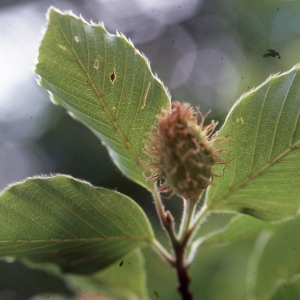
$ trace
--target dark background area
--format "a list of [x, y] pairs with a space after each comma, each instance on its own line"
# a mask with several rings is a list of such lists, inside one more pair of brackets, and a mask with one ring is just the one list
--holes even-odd
[[[219, 120], [221, 124], [232, 105], [241, 94], [260, 84], [271, 74], [287, 70], [300, 61], [300, 1], [206, 0], [182, 0], [162, 1], [158, 0], [64, 1], [24, 1], [0, 1], [0, 184], [0, 190], [4, 189], [7, 185], [24, 179], [29, 176], [54, 173], [62, 173], [86, 180], [95, 185], [117, 190], [128, 195], [138, 202], [146, 211], [149, 217], [156, 221], [152, 200], [146, 191], [124, 177], [112, 163], [106, 150], [95, 136], [81, 124], [73, 120], [63, 109], [52, 104], [46, 91], [36, 84], [37, 76], [33, 71], [37, 59], [39, 43], [42, 37], [42, 30], [46, 25], [45, 15], [50, 4], [62, 10], [72, 10], [75, 15], [81, 14], [84, 19], [103, 23], [110, 33], [121, 32], [133, 41], [134, 45], [147, 56], [151, 63], [152, 69], [169, 89], [173, 99], [188, 102], [195, 106], [200, 106], [203, 112], [213, 110], [209, 117]], [[61, 282], [40, 271], [29, 270], [19, 263], [9, 264], [3, 261], [0, 265], [0, 300], [29, 299], [32, 295], [44, 292], [68, 292]], [[182, 203], [177, 199], [166, 201], [166, 205], [178, 218]], [[280, 53], [281, 59], [271, 57], [267, 58], [262, 57], [268, 49], [274, 49]]]

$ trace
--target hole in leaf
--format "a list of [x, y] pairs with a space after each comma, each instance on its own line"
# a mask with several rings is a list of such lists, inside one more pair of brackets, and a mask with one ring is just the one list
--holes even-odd
[[77, 34], [74, 38], [76, 42], [80, 42], [78, 41], [80, 40], [78, 35]]
[[99, 67], [99, 61], [96, 59], [94, 62], [94, 68], [97, 70]]
[[116, 73], [114, 69], [113, 71], [110, 75], [110, 80], [112, 83], [113, 84], [115, 82], [116, 78]]

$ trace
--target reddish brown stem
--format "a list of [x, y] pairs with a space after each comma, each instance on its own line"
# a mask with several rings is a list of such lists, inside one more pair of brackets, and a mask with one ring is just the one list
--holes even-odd
[[170, 212], [168, 210], [165, 214], [165, 219], [163, 224], [165, 228], [169, 235], [169, 236], [175, 256], [175, 259], [173, 263], [171, 261], [170, 263], [176, 270], [177, 277], [178, 281], [178, 291], [181, 295], [182, 300], [192, 300], [193, 298], [189, 288], [190, 281], [190, 277], [188, 276], [187, 267], [184, 262], [184, 252], [190, 236], [189, 233], [182, 242], [176, 239], [174, 232], [174, 220]]
[[192, 300], [193, 298], [193, 297], [189, 289], [190, 279], [189, 275], [188, 277], [187, 269], [184, 267], [182, 268], [177, 268], [176, 270], [179, 283], [178, 290], [181, 295], [182, 299], [183, 300]]
[[178, 281], [178, 291], [181, 295], [182, 300], [192, 300], [193, 298], [192, 294], [189, 288], [190, 282], [191, 281], [187, 271], [187, 267], [184, 262], [184, 253], [185, 245], [181, 243], [182, 244], [173, 245], [174, 247], [175, 252], [176, 262], [174, 266], [175, 267]]
[[164, 207], [161, 202], [161, 200], [158, 193], [154, 193], [154, 197], [156, 205], [156, 209], [161, 223], [164, 228], [168, 234], [169, 239], [172, 245], [174, 255], [173, 259], [166, 258], [171, 266], [175, 268], [177, 276], [178, 282], [178, 291], [181, 295], [182, 300], [192, 300], [193, 298], [189, 288], [190, 281], [190, 277], [188, 275], [187, 271], [188, 267], [184, 261], [184, 252], [191, 236], [192, 232], [188, 231], [184, 237], [184, 238], [181, 242], [176, 236], [174, 228], [174, 219], [172, 215], [169, 211], [165, 211]]

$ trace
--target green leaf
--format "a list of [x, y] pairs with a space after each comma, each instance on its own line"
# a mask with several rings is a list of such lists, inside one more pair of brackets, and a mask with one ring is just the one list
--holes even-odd
[[70, 13], [63, 13], [51, 7], [48, 14], [49, 20], [48, 28], [40, 45], [38, 61], [35, 72], [41, 76], [40, 84], [52, 93], [52, 98], [54, 102], [63, 106], [75, 117], [91, 129], [102, 141], [106, 146], [114, 162], [123, 173], [131, 179], [149, 189], [150, 185], [146, 181], [143, 173], [146, 169], [147, 158], [143, 151], [148, 134], [157, 120], [156, 116], [162, 108], [170, 108], [170, 101], [167, 91], [157, 77], [153, 75], [147, 60], [124, 36], [109, 34], [102, 25], [90, 24]]
[[214, 245], [221, 246], [226, 246], [231, 244], [235, 244], [235, 245], [243, 243], [246, 241], [255, 239], [262, 231], [274, 232], [281, 223], [273, 223], [262, 221], [246, 215], [237, 215], [230, 220], [227, 225], [222, 228], [213, 231], [197, 239], [192, 243], [191, 248], [190, 256], [193, 257], [196, 255], [200, 246], [210, 246]]
[[273, 76], [257, 88], [242, 96], [232, 108], [218, 136], [227, 138], [220, 146], [229, 150], [223, 157], [228, 162], [223, 173], [223, 166], [218, 167], [216, 173], [222, 177], [215, 177], [214, 184], [209, 187], [206, 200], [206, 204], [209, 210], [216, 211], [229, 211], [247, 214], [263, 220], [274, 221], [291, 217], [299, 211], [300, 205], [300, 124], [299, 120], [300, 104], [300, 81], [299, 66], [295, 66], [289, 72]]
[[250, 298], [246, 297], [245, 288], [245, 270], [247, 266], [247, 259], [250, 253], [252, 243], [248, 241], [243, 241], [239, 243], [233, 243], [224, 247], [206, 246], [208, 247], [200, 247], [199, 252], [192, 264], [189, 273], [192, 280], [191, 285], [191, 289], [196, 299], [202, 300], [250, 300]]
[[[202, 262], [207, 259], [204, 255], [205, 251], [211, 252], [220, 247], [211, 247], [215, 245], [222, 246], [236, 247], [238, 248], [248, 244], [248, 248], [252, 247], [249, 243], [256, 239], [255, 246], [248, 262], [247, 287], [245, 290], [249, 299], [257, 299], [261, 300], [272, 299], [267, 297], [270, 293], [273, 295], [274, 289], [276, 282], [290, 282], [293, 277], [300, 273], [300, 258], [299, 254], [300, 246], [299, 232], [300, 222], [300, 216], [297, 216], [292, 219], [285, 222], [279, 222], [273, 223], [262, 221], [246, 215], [239, 215], [232, 218], [228, 225], [221, 229], [206, 235], [194, 241], [192, 245], [191, 256], [194, 257], [197, 250], [201, 251], [198, 256]], [[228, 270], [218, 276], [221, 278], [229, 276]], [[224, 260], [225, 252], [229, 250], [223, 247], [223, 252], [219, 251]], [[243, 257], [248, 257], [244, 248], [243, 253]], [[234, 277], [233, 281], [238, 280]], [[198, 247], [201, 245], [206, 247]], [[214, 257], [214, 264], [216, 259]], [[241, 272], [240, 276], [243, 276]]]
[[59, 265], [63, 271], [82, 274], [86, 274], [98, 271], [121, 259], [124, 255], [141, 246], [153, 243], [153, 232], [146, 216], [139, 206], [131, 199], [119, 193], [102, 188], [96, 188], [85, 182], [66, 176], [60, 175], [48, 178], [32, 178], [7, 188], [0, 196], [0, 256], [8, 256], [18, 258], [24, 257], [33, 262], [42, 263], [53, 263]]
[[198, 241], [198, 243], [201, 242], [201, 245], [211, 245], [215, 244], [218, 245], [234, 243], [238, 242], [255, 237], [263, 230], [274, 231], [279, 225], [279, 223], [271, 223], [263, 221], [258, 220], [246, 215], [239, 215], [232, 218], [229, 223], [225, 227], [210, 233], [202, 237]]
[[[297, 274], [300, 274], [300, 258], [299, 254], [300, 248], [299, 230], [300, 224], [300, 216], [298, 216], [293, 219], [279, 224], [275, 232], [271, 235], [262, 252], [257, 263], [257, 266], [255, 270], [255, 278], [252, 292], [256, 300], [257, 299], [264, 299], [274, 287], [278, 280], [289, 280]], [[297, 297], [292, 299], [298, 299]]]
[[139, 249], [133, 253], [125, 257], [120, 261], [106, 269], [91, 276], [68, 275], [64, 277], [69, 286], [78, 294], [83, 293], [86, 295], [103, 295], [111, 297], [113, 299], [124, 300], [139, 299], [144, 300], [148, 299], [147, 295], [146, 274], [144, 267], [144, 258]]
[[294, 276], [289, 280], [280, 280], [276, 285], [276, 289], [273, 293], [271, 297], [270, 295], [267, 299], [274, 300], [283, 300], [300, 299], [300, 274], [298, 274]]

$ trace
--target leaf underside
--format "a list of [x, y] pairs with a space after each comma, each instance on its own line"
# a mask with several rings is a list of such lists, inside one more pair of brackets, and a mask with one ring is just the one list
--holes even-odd
[[146, 59], [124, 36], [109, 34], [102, 25], [90, 24], [70, 13], [63, 13], [51, 7], [48, 16], [49, 21], [48, 27], [40, 46], [38, 61], [35, 72], [41, 76], [40, 84], [51, 92], [53, 101], [67, 109], [73, 116], [91, 129], [102, 141], [106, 146], [114, 162], [123, 173], [131, 179], [145, 187], [150, 188], [143, 175], [146, 168], [147, 160], [143, 150], [150, 131], [157, 120], [156, 117], [162, 108], [170, 108], [170, 100], [167, 92], [162, 83], [154, 76]]
[[300, 124], [299, 120], [300, 108], [300, 79], [299, 66], [296, 66], [288, 72], [279, 75], [273, 76], [260, 86], [241, 97], [231, 110], [218, 136], [224, 137], [225, 141], [221, 142], [220, 147], [228, 150], [222, 157], [228, 162], [224, 171], [222, 166], [217, 167], [216, 173], [221, 177], [214, 177], [214, 184], [209, 187], [205, 204], [213, 211], [224, 211], [244, 213], [263, 220], [276, 221], [291, 217], [300, 210]]
[[60, 175], [48, 178], [32, 178], [7, 188], [0, 196], [0, 256], [8, 256], [18, 258], [26, 258], [33, 262], [42, 263], [53, 263], [59, 265], [63, 271], [82, 274], [86, 274], [98, 271], [119, 260], [126, 254], [137, 248], [146, 244], [151, 244], [153, 239], [153, 233], [147, 218], [142, 210], [133, 200], [119, 193], [101, 188], [95, 188], [88, 183], [65, 176]]

